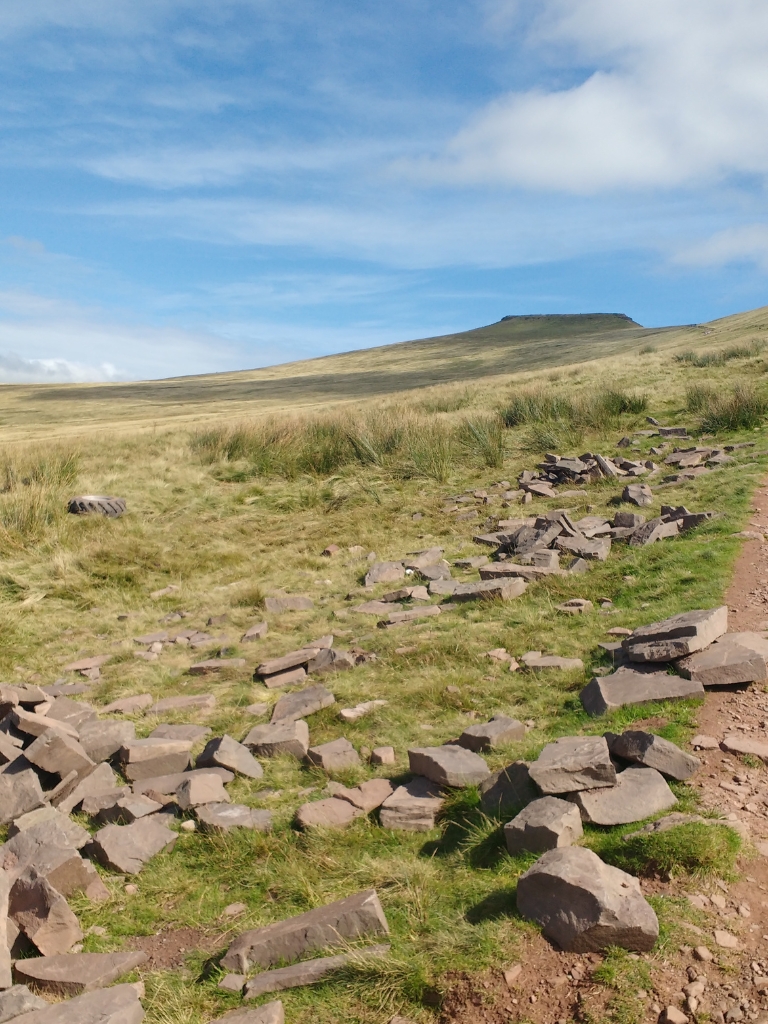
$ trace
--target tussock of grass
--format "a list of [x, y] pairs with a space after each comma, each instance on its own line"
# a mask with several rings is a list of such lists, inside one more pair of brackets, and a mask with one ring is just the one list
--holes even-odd
[[749, 342], [732, 346], [718, 351], [703, 353], [698, 353], [694, 351], [687, 351], [674, 356], [676, 362], [700, 368], [722, 366], [733, 360], [755, 357], [761, 353], [764, 347], [761, 341], [755, 339]]
[[647, 396], [616, 388], [598, 387], [575, 398], [540, 388], [533, 388], [515, 393], [502, 412], [503, 420], [508, 427], [531, 424], [561, 424], [573, 430], [604, 429], [608, 423], [618, 420], [622, 415], [637, 415], [646, 411], [648, 404]]
[[709, 384], [694, 384], [686, 388], [686, 410], [693, 413], [700, 413], [708, 410], [711, 406], [717, 402], [720, 395], [720, 390]]
[[634, 875], [649, 875], [684, 874], [700, 877], [733, 878], [736, 859], [743, 845], [739, 834], [726, 825], [712, 825], [694, 822], [681, 825], [663, 832], [637, 836], [626, 841], [618, 835], [613, 835], [601, 846], [600, 855], [608, 862]]
[[734, 431], [754, 428], [760, 426], [768, 415], [768, 398], [748, 384], [737, 384], [730, 394], [720, 395], [714, 398], [709, 404], [701, 425], [704, 432]]

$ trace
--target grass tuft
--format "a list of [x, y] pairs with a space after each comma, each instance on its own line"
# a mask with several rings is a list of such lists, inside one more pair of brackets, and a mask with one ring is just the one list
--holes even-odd
[[768, 415], [768, 398], [758, 392], [750, 384], [737, 384], [731, 393], [714, 398], [710, 404], [701, 425], [704, 432], [733, 431], [760, 427]]
[[626, 841], [616, 833], [607, 838], [599, 851], [604, 860], [632, 874], [647, 875], [684, 874], [700, 877], [730, 878], [734, 876], [736, 859], [743, 845], [739, 834], [726, 825], [713, 825], [694, 822], [681, 825], [663, 832], [640, 835]]

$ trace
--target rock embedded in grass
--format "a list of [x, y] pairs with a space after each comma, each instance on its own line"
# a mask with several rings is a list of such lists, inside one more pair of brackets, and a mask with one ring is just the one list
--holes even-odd
[[682, 781], [689, 779], [701, 765], [700, 759], [683, 751], [670, 741], [650, 733], [638, 730], [630, 730], [610, 741], [609, 746], [612, 755], [657, 770], [667, 777]]
[[548, 850], [571, 845], [582, 836], [583, 830], [579, 810], [573, 804], [555, 797], [542, 797], [531, 802], [511, 821], [504, 826], [504, 835], [508, 851], [513, 854], [523, 852], [544, 852]]
[[584, 821], [597, 825], [610, 826], [636, 822], [677, 805], [677, 799], [660, 773], [654, 769], [634, 764], [617, 775], [615, 786], [602, 789], [571, 793], [569, 797], [578, 807]]
[[271, 719], [272, 725], [282, 722], [296, 721], [334, 704], [335, 696], [321, 684], [306, 689], [285, 695], [278, 700], [274, 706]]
[[176, 791], [176, 796], [179, 806], [183, 810], [189, 810], [203, 804], [214, 803], [230, 803], [230, 799], [219, 776], [202, 774], [195, 776], [183, 782]]
[[526, 581], [518, 577], [490, 580], [483, 580], [477, 583], [456, 584], [451, 593], [452, 601], [461, 603], [474, 600], [489, 601], [506, 601], [513, 600], [521, 596], [527, 589]]
[[405, 568], [402, 562], [377, 562], [372, 564], [365, 577], [365, 586], [373, 586], [377, 584], [395, 582], [405, 578]]
[[195, 814], [204, 832], [225, 833], [234, 828], [244, 828], [252, 830], [266, 832], [272, 829], [272, 816], [271, 811], [251, 808], [241, 804], [223, 803], [216, 802], [195, 806]]
[[50, 729], [37, 738], [24, 750], [24, 755], [29, 762], [45, 772], [57, 774], [62, 778], [74, 770], [79, 775], [95, 765], [78, 740]]
[[410, 748], [408, 752], [410, 769], [413, 774], [426, 777], [438, 785], [459, 788], [480, 783], [490, 775], [490, 771], [485, 761], [477, 754], [460, 746], [451, 744], [438, 747]]
[[339, 783], [330, 782], [327, 789], [333, 797], [347, 801], [366, 814], [380, 806], [394, 793], [394, 787], [388, 779], [371, 779], [352, 789], [346, 787]]
[[263, 777], [263, 768], [250, 752], [247, 747], [225, 734], [221, 737], [217, 737], [209, 741], [204, 749], [197, 757], [196, 764], [197, 768], [214, 767], [222, 767], [249, 778], [258, 779]]
[[360, 765], [360, 757], [352, 744], [344, 736], [337, 739], [308, 749], [306, 756], [307, 762], [321, 768], [326, 771], [333, 771]]
[[374, 765], [391, 765], [395, 763], [395, 752], [393, 747], [389, 746], [375, 747], [371, 752], [370, 762]]
[[156, 738], [190, 740], [195, 743], [209, 736], [213, 730], [209, 727], [189, 724], [175, 724], [163, 723], [158, 726], [150, 733], [148, 738]]
[[375, 890], [370, 889], [293, 917], [243, 933], [234, 940], [221, 961], [222, 968], [246, 972], [252, 967], [268, 968], [283, 961], [290, 961], [330, 946], [338, 946], [340, 940], [353, 940], [365, 937], [372, 938], [390, 934], [387, 921]]
[[529, 764], [524, 761], [517, 761], [494, 773], [482, 782], [479, 787], [482, 809], [487, 814], [500, 816], [510, 811], [516, 811], [540, 797], [540, 792], [531, 779], [529, 772]]
[[297, 824], [304, 829], [315, 827], [337, 829], [346, 827], [359, 817], [366, 813], [346, 801], [332, 797], [327, 799], [306, 803], [299, 807], [296, 813]]
[[605, 737], [562, 737], [544, 747], [537, 760], [529, 765], [530, 778], [544, 794], [551, 795], [614, 786], [616, 782], [616, 774]]
[[257, 1008], [241, 1008], [230, 1011], [209, 1024], [284, 1024], [285, 1020], [283, 1005], [281, 1000], [272, 1001]]
[[264, 607], [266, 611], [274, 614], [280, 614], [291, 611], [308, 611], [314, 609], [314, 602], [309, 596], [303, 595], [292, 595], [278, 594], [266, 597], [264, 603]]
[[161, 699], [152, 706], [147, 713], [157, 715], [172, 711], [201, 710], [209, 710], [214, 708], [216, 704], [216, 697], [212, 694], [196, 694], [185, 696], [175, 696]]
[[110, 824], [98, 831], [93, 838], [94, 853], [99, 862], [115, 871], [127, 874], [138, 874], [151, 858], [165, 849], [171, 850], [177, 839], [177, 834], [154, 820], [152, 815], [125, 826]]
[[464, 730], [458, 740], [459, 745], [472, 751], [479, 752], [491, 749], [520, 740], [525, 737], [525, 726], [521, 722], [504, 715], [494, 715], [488, 723], [471, 726]]
[[650, 952], [658, 938], [659, 926], [655, 913], [642, 895], [638, 880], [622, 871], [606, 864], [590, 850], [573, 846], [548, 851], [519, 879], [517, 889], [517, 906], [522, 915], [539, 923], [545, 936], [568, 953], [600, 952], [612, 945], [638, 952]]
[[118, 699], [100, 709], [102, 713], [114, 713], [133, 714], [150, 706], [154, 703], [154, 699], [151, 694], [145, 693]]
[[383, 957], [391, 950], [389, 944], [381, 944], [363, 948], [352, 953], [345, 953], [327, 957], [306, 960], [294, 965], [260, 973], [247, 982], [244, 993], [244, 1000], [257, 998], [265, 994], [318, 983], [343, 966], [362, 957]]
[[629, 484], [624, 489], [622, 493], [622, 501], [628, 502], [640, 507], [647, 507], [653, 504], [654, 497], [651, 488], [646, 484]]
[[380, 820], [382, 827], [400, 831], [430, 831], [435, 825], [435, 818], [445, 801], [443, 793], [437, 784], [424, 777], [418, 777], [395, 789], [393, 794], [383, 802], [380, 812]]
[[638, 665], [620, 667], [611, 675], [593, 678], [581, 692], [579, 696], [585, 711], [591, 716], [600, 715], [623, 706], [640, 704], [652, 701], [677, 700], [704, 697], [705, 691], [701, 683], [668, 674], [665, 667], [656, 668]]
[[241, 669], [245, 667], [246, 663], [245, 659], [239, 658], [222, 658], [210, 658], [190, 666], [189, 671], [190, 675], [197, 676], [207, 675], [220, 672], [224, 669]]
[[307, 723], [301, 719], [285, 719], [274, 723], [254, 726], [242, 742], [258, 756], [272, 757], [282, 754], [290, 754], [302, 760], [306, 755], [309, 745], [309, 729]]

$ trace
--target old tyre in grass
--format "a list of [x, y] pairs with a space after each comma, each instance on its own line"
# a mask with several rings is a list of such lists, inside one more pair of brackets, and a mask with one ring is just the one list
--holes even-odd
[[93, 495], [74, 496], [68, 503], [68, 509], [69, 513], [80, 515], [87, 514], [98, 514], [113, 518], [121, 517], [126, 511], [126, 502], [124, 498]]

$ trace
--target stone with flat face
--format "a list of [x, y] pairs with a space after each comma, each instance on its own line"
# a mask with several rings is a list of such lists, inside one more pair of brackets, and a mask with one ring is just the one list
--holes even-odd
[[203, 804], [216, 803], [230, 803], [230, 798], [224, 787], [222, 780], [218, 776], [202, 774], [192, 777], [184, 781], [177, 789], [176, 796], [179, 806], [183, 810], [189, 810]]
[[727, 633], [709, 647], [679, 660], [676, 665], [679, 672], [686, 678], [699, 681], [703, 686], [730, 685], [765, 681], [768, 677], [768, 640], [753, 632]]
[[330, 782], [327, 789], [333, 797], [347, 801], [366, 814], [380, 806], [393, 794], [394, 788], [389, 779], [371, 779], [354, 788], [350, 789], [337, 782]]
[[603, 826], [625, 824], [641, 820], [674, 806], [677, 800], [661, 774], [653, 768], [634, 765], [618, 774], [615, 786], [587, 792], [574, 793], [569, 797], [578, 806], [584, 821]]
[[163, 805], [144, 795], [129, 794], [120, 796], [100, 808], [96, 815], [96, 820], [101, 824], [130, 824], [139, 819], [160, 811]]
[[9, 906], [9, 916], [43, 956], [65, 953], [84, 937], [76, 916], [69, 907], [65, 898], [34, 868], [29, 868], [14, 881], [10, 891]]
[[637, 671], [637, 667], [622, 666], [609, 676], [596, 677], [580, 692], [580, 699], [587, 713], [592, 716], [604, 714], [608, 711], [627, 705], [641, 704], [646, 702], [698, 698], [703, 698], [705, 692], [702, 683], [667, 674], [666, 670]]
[[309, 763], [328, 771], [332, 771], [360, 765], [360, 757], [352, 744], [344, 736], [333, 741], [309, 748], [306, 756]]
[[588, 538], [581, 536], [576, 537], [560, 536], [556, 540], [557, 547], [562, 551], [566, 551], [582, 559], [606, 561], [610, 553], [611, 547], [611, 537], [602, 537]]
[[365, 586], [371, 586], [377, 584], [395, 582], [405, 578], [405, 569], [402, 562], [379, 562], [372, 565], [365, 577]]
[[[340, 968], [351, 962], [360, 953], [351, 953], [307, 960], [290, 966], [260, 973], [254, 976], [245, 986], [244, 1000], [253, 999], [265, 994], [318, 983]], [[389, 943], [366, 947], [362, 952], [367, 957], [378, 957], [386, 955], [390, 949]]]
[[244, 828], [263, 832], [270, 831], [272, 827], [272, 816], [271, 811], [251, 808], [241, 804], [223, 803], [210, 803], [195, 807], [195, 814], [204, 832], [227, 832], [234, 828]]
[[[11, 935], [12, 926], [9, 920], [9, 899], [11, 884], [11, 876], [4, 870], [0, 875], [0, 920], [3, 924], [3, 928], [0, 934], [0, 989], [8, 989], [12, 984], [11, 946], [13, 942]], [[14, 1015], [9, 1010], [9, 1005], [13, 1004], [18, 1005], [19, 1000], [9, 1000], [4, 1003], [4, 996], [0, 992], [0, 1023]], [[18, 1013], [23, 1011], [19, 1008]]]
[[111, 824], [99, 830], [93, 837], [93, 847], [96, 858], [104, 865], [116, 871], [128, 874], [138, 874], [149, 860], [164, 849], [172, 850], [177, 838], [177, 834], [154, 820], [150, 816], [136, 821], [129, 825], [123, 826]]
[[385, 936], [389, 934], [387, 921], [375, 890], [369, 889], [336, 902], [270, 925], [246, 932], [236, 938], [220, 962], [226, 970], [247, 970], [252, 966], [268, 968], [282, 961], [293, 961], [308, 953], [339, 945], [340, 941]]
[[91, 953], [68, 954], [20, 960], [16, 966], [16, 975], [33, 990], [54, 996], [73, 996], [105, 988], [122, 976], [133, 970], [147, 960], [147, 953], [137, 952]]
[[392, 610], [390, 603], [383, 600], [372, 600], [358, 605], [351, 608], [351, 611], [358, 614], [383, 615], [388, 615]]
[[216, 703], [216, 697], [212, 694], [197, 694], [186, 696], [177, 696], [164, 698], [157, 702], [149, 709], [148, 714], [164, 714], [171, 711], [202, 710], [212, 709]]
[[151, 791], [163, 795], [175, 794], [179, 786], [190, 778], [199, 775], [217, 775], [225, 785], [234, 779], [233, 773], [225, 769], [214, 767], [215, 768], [198, 769], [142, 779], [133, 783], [132, 789], [135, 794], [149, 793]]
[[58, 696], [52, 703], [46, 714], [48, 719], [66, 722], [78, 730], [84, 722], [96, 719], [96, 711], [91, 705], [72, 700], [66, 696]]
[[602, 737], [564, 737], [545, 746], [538, 759], [529, 766], [530, 777], [544, 794], [553, 795], [616, 785], [616, 771], [611, 761], [607, 741]]
[[459, 745], [473, 751], [478, 752], [488, 750], [520, 740], [525, 737], [525, 726], [520, 722], [503, 715], [494, 715], [488, 723], [470, 726], [461, 734], [458, 741]]
[[10, 987], [6, 986], [7, 990], [0, 993], [0, 1024], [7, 1022], [35, 1010], [47, 1008], [49, 1004], [38, 996], [30, 991], [26, 985], [14, 985]]
[[633, 504], [639, 507], [646, 507], [653, 504], [653, 494], [651, 488], [646, 484], [629, 484], [624, 489], [622, 493], [622, 500]]
[[230, 770], [238, 774], [255, 779], [263, 778], [263, 770], [260, 764], [255, 759], [247, 747], [225, 734], [223, 737], [218, 737], [210, 740], [196, 761], [197, 768], [219, 766]]
[[680, 531], [680, 522], [676, 520], [669, 521], [660, 517], [656, 517], [637, 527], [629, 537], [629, 546], [634, 547], [645, 546], [666, 538], [677, 536]]
[[63, 777], [73, 771], [80, 774], [94, 765], [79, 742], [73, 738], [50, 729], [35, 739], [25, 751], [25, 757], [34, 765], [44, 771]]
[[288, 719], [273, 723], [254, 726], [243, 741], [245, 746], [252, 750], [257, 756], [270, 757], [277, 756], [281, 754], [290, 754], [300, 759], [306, 756], [309, 745], [309, 729], [307, 723], [301, 719], [297, 720]]
[[0, 824], [6, 824], [23, 814], [42, 806], [45, 800], [38, 776], [29, 763], [22, 755], [17, 760], [21, 763], [10, 762], [0, 774]]
[[240, 1008], [230, 1011], [209, 1024], [285, 1024], [283, 1005], [279, 999], [262, 1005], [257, 1008]]
[[73, 780], [73, 784], [51, 801], [63, 814], [69, 814], [80, 806], [82, 802], [86, 797], [113, 791], [119, 788], [117, 776], [108, 764], [99, 764], [88, 774]]
[[294, 693], [286, 694], [277, 701], [274, 707], [271, 720], [272, 724], [280, 722], [289, 722], [298, 720], [334, 704], [335, 696], [321, 684]]
[[580, 838], [583, 832], [579, 810], [571, 802], [553, 797], [543, 797], [532, 802], [511, 821], [505, 825], [504, 834], [508, 851], [513, 854], [524, 852], [542, 852], [559, 847], [570, 846]]
[[212, 728], [196, 725], [163, 723], [155, 728], [150, 734], [148, 738], [156, 738], [190, 740], [195, 743], [211, 734]]
[[16, 1019], [12, 1024], [139, 1024], [144, 1018], [144, 1012], [136, 988], [132, 985], [122, 985], [83, 994], [63, 1003], [57, 1003], [46, 1008], [32, 1011]]
[[739, 755], [750, 755], [759, 758], [768, 764], [768, 743], [741, 735], [726, 735], [720, 744], [721, 749], [728, 753]]
[[631, 661], [646, 662], [666, 661], [687, 656], [707, 647], [727, 631], [728, 611], [726, 605], [714, 608], [687, 612], [635, 629], [632, 635], [622, 641]]
[[453, 602], [463, 602], [475, 600], [494, 600], [505, 601], [512, 600], [522, 595], [527, 588], [527, 583], [519, 577], [491, 580], [483, 580], [478, 583], [457, 584], [453, 589], [451, 595]]
[[642, 895], [638, 879], [601, 861], [592, 851], [576, 846], [554, 849], [546, 853], [518, 880], [517, 905], [522, 915], [539, 923], [545, 935], [564, 951], [577, 953], [600, 951], [612, 945], [640, 952], [651, 951], [658, 937], [659, 927], [655, 913]]
[[249, 628], [241, 638], [241, 642], [253, 642], [262, 638], [268, 634], [268, 625], [266, 621], [262, 621], [254, 624]]
[[306, 803], [299, 807], [296, 813], [297, 823], [303, 828], [319, 827], [324, 828], [345, 828], [356, 818], [361, 816], [364, 812], [355, 807], [349, 802], [332, 797], [332, 798]]
[[481, 783], [479, 788], [482, 808], [486, 814], [502, 816], [510, 812], [515, 812], [541, 796], [540, 792], [530, 778], [528, 762], [517, 761], [494, 773]]
[[315, 654], [317, 650], [306, 647], [288, 653], [280, 657], [268, 660], [258, 665], [256, 672], [257, 677], [266, 677], [281, 674], [299, 667], [305, 667]]
[[269, 596], [265, 598], [264, 606], [266, 611], [275, 614], [280, 614], [290, 611], [306, 611], [311, 610], [314, 606], [313, 600], [309, 596], [303, 595], [295, 595], [279, 594], [277, 595]]
[[459, 788], [480, 783], [490, 775], [490, 771], [484, 759], [477, 754], [458, 745], [446, 745], [437, 747], [413, 748], [408, 750], [410, 769], [415, 775], [423, 776], [440, 785]]
[[135, 740], [135, 727], [134, 722], [110, 720], [90, 719], [79, 725], [79, 734], [80, 744], [90, 759], [95, 762], [105, 761], [113, 756], [123, 746]]
[[307, 666], [307, 672], [314, 675], [346, 671], [354, 668], [356, 664], [355, 657], [347, 651], [335, 648], [325, 648], [318, 650]]
[[406, 784], [395, 789], [394, 793], [383, 802], [380, 812], [380, 820], [382, 827], [394, 830], [411, 831], [428, 831], [435, 827], [435, 818], [445, 801], [444, 795], [437, 784], [423, 777], [416, 777]]
[[627, 731], [609, 742], [611, 753], [615, 756], [657, 770], [667, 777], [681, 781], [688, 780], [701, 765], [701, 761], [696, 757], [683, 751], [672, 742], [650, 733], [641, 731]]
[[192, 742], [188, 740], [155, 739], [132, 740], [120, 748], [119, 755], [125, 777], [131, 781], [183, 771], [189, 767]]
[[151, 694], [146, 693], [118, 699], [100, 709], [104, 713], [112, 713], [131, 714], [142, 710], [150, 706], [154, 703], [154, 699]]

